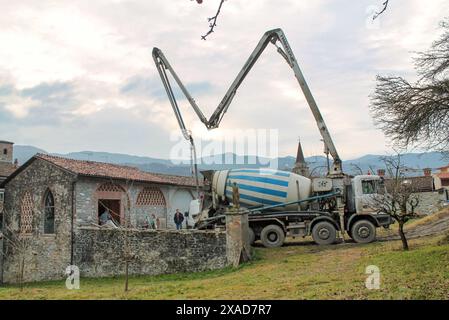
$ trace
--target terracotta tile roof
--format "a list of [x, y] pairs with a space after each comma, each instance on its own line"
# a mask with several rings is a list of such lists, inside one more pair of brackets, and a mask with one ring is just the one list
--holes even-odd
[[[417, 192], [429, 192], [433, 191], [433, 177], [431, 176], [421, 176], [419, 177], [408, 177], [403, 180], [405, 180], [410, 181], [413, 189]], [[386, 178], [385, 181], [385, 185], [387, 189], [387, 190], [391, 190], [394, 180]]]
[[441, 179], [449, 179], [449, 173], [445, 173], [447, 172], [443, 173], [439, 173], [435, 175]]
[[[152, 174], [160, 177], [168, 181], [171, 181], [172, 184], [179, 185], [184, 185], [186, 184], [195, 186], [195, 178], [193, 177], [183, 176], [171, 175], [155, 173], [152, 173]], [[199, 176], [199, 185], [202, 186], [202, 178], [203, 177]]]
[[13, 173], [17, 168], [14, 165], [14, 164], [7, 162], [0, 162], [0, 177], [7, 177]]
[[166, 184], [187, 186], [191, 187], [195, 186], [195, 182], [194, 178], [190, 177], [167, 175], [151, 173], [139, 170], [138, 168], [127, 166], [91, 161], [77, 160], [42, 154], [38, 154], [34, 156], [37, 158], [42, 159], [52, 163], [57, 166], [78, 175], [87, 176], [129, 180], [134, 181], [157, 183]]

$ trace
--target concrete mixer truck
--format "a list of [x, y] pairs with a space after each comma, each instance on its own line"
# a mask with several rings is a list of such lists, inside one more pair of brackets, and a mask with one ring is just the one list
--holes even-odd
[[[184, 137], [191, 144], [193, 169], [196, 180], [198, 198], [191, 203], [191, 216], [196, 215], [198, 228], [207, 228], [219, 224], [223, 219], [223, 212], [230, 204], [230, 189], [234, 184], [239, 188], [241, 204], [249, 210], [251, 240], [260, 239], [265, 246], [274, 247], [282, 245], [286, 236], [302, 236], [311, 235], [318, 244], [329, 244], [334, 242], [338, 231], [345, 232], [357, 242], [366, 243], [375, 240], [376, 227], [387, 226], [393, 222], [389, 217], [372, 211], [367, 201], [369, 197], [383, 189], [382, 178], [375, 176], [357, 176], [351, 179], [343, 173], [342, 163], [320, 111], [284, 33], [281, 29], [274, 29], [266, 32], [263, 36], [209, 119], [206, 118], [160, 49], [154, 47], [152, 53], [155, 64]], [[326, 177], [310, 179], [290, 172], [263, 169], [259, 170], [244, 169], [202, 172], [206, 182], [205, 186], [206, 202], [211, 204], [209, 209], [201, 210], [199, 195], [199, 177], [195, 144], [191, 131], [187, 129], [169, 79], [169, 73], [179, 87], [201, 122], [210, 130], [218, 127], [243, 81], [269, 43], [273, 45], [292, 70], [311, 110], [325, 145], [325, 153], [332, 156], [333, 162]]]
[[224, 223], [226, 207], [233, 205], [233, 186], [238, 186], [240, 206], [245, 207], [248, 211], [250, 242], [260, 240], [265, 247], [277, 247], [282, 245], [287, 236], [298, 237], [312, 236], [313, 240], [318, 244], [331, 244], [336, 241], [338, 232], [347, 234], [357, 243], [368, 243], [374, 241], [376, 236], [376, 227], [388, 227], [392, 222], [390, 216], [376, 212], [370, 204], [370, 199], [374, 193], [383, 193], [385, 188], [381, 177], [372, 175], [362, 175], [351, 178], [344, 177], [342, 186], [335, 185], [335, 181], [330, 178], [309, 178], [290, 172], [266, 169], [244, 169], [228, 170], [203, 172], [206, 182], [205, 191], [211, 202], [210, 207], [204, 211], [201, 216], [196, 217], [198, 228], [211, 228]]

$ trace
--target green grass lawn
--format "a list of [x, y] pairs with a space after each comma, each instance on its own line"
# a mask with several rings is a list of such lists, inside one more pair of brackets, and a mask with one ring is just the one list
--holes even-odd
[[[292, 242], [282, 248], [274, 249], [256, 248], [255, 253], [256, 259], [236, 269], [228, 268], [224, 270], [191, 274], [132, 277], [130, 281], [130, 291], [124, 292], [124, 278], [81, 279], [81, 290], [66, 290], [64, 281], [58, 281], [25, 285], [24, 289], [12, 286], [0, 287], [0, 299], [449, 299], [449, 244], [439, 244], [443, 236], [410, 241], [411, 248], [410, 252], [402, 252], [400, 242], [379, 242], [367, 245], [359, 245], [352, 243], [328, 246], [319, 246], [306, 242]], [[369, 265], [379, 266], [381, 273], [381, 290], [369, 290], [365, 288], [365, 268]]]

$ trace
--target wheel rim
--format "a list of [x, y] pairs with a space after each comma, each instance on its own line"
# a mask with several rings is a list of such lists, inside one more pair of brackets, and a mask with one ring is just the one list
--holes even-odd
[[370, 230], [367, 226], [363, 226], [358, 229], [358, 234], [360, 237], [365, 239], [369, 237], [371, 233]]
[[330, 234], [329, 230], [327, 228], [323, 228], [319, 230], [318, 234], [319, 238], [323, 240], [327, 240], [329, 238]]
[[269, 241], [269, 242], [273, 243], [277, 241], [278, 240], [278, 236], [276, 232], [270, 232], [267, 237], [267, 238]]

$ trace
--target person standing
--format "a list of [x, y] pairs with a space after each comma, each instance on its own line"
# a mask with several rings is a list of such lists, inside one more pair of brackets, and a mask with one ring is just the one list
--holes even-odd
[[184, 220], [184, 215], [178, 210], [180, 209], [176, 209], [175, 215], [174, 216], [174, 220], [176, 227], [177, 231], [178, 230], [182, 229], [182, 224]]
[[111, 216], [108, 209], [106, 207], [104, 211], [100, 216], [99, 219], [100, 225], [104, 225], [108, 223], [108, 221], [112, 220], [111, 219]]
[[151, 217], [149, 224], [151, 229], [157, 229], [156, 226], [156, 218], [155, 214], [152, 214]]
[[145, 216], [145, 221], [144, 228], [149, 229], [156, 229], [156, 217], [154, 213], [153, 214], [147, 213]]

